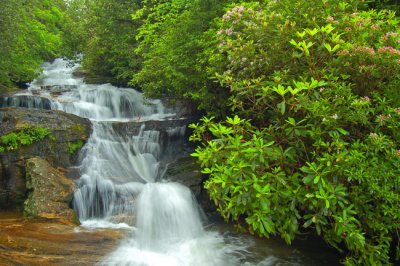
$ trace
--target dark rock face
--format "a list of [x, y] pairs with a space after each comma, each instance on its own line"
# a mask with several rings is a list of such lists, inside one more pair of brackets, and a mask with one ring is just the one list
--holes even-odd
[[202, 174], [196, 158], [188, 156], [179, 159], [168, 166], [165, 176], [167, 180], [180, 183], [190, 188], [197, 200], [199, 204], [206, 213], [213, 212], [217, 209], [210, 199], [210, 197], [203, 185], [204, 180], [205, 176]]
[[65, 168], [67, 170], [77, 162], [77, 153], [71, 154], [68, 149], [69, 145], [78, 141], [86, 142], [91, 132], [91, 125], [90, 120], [59, 111], [18, 108], [2, 108], [0, 111], [0, 136], [8, 133], [15, 132], [28, 127], [42, 127], [49, 128], [52, 133], [52, 137], [21, 147], [17, 150], [0, 153], [0, 208], [14, 208], [22, 205], [27, 193], [25, 176], [26, 170], [25, 171], [26, 162], [29, 158], [36, 157], [40, 157], [49, 162], [52, 166]]
[[182, 127], [186, 127], [189, 123], [194, 122], [193, 118], [189, 118], [187, 119], [175, 119], [159, 121], [155, 120], [145, 121], [140, 121], [140, 119], [135, 122], [112, 122], [112, 126], [114, 130], [117, 134], [122, 134], [132, 136], [138, 135], [138, 134], [143, 126], [147, 130], [155, 130], [159, 131], [164, 132], [171, 128]]
[[24, 213], [29, 216], [53, 219], [56, 219], [68, 224], [77, 224], [78, 220], [74, 211], [68, 206], [73, 196], [75, 185], [73, 181], [65, 176], [61, 171], [54, 168], [46, 161], [38, 157], [34, 157], [26, 161], [26, 187], [30, 193], [24, 203]]
[[165, 179], [175, 182], [180, 183], [190, 188], [197, 198], [200, 194], [202, 186], [202, 175], [199, 167], [196, 162], [196, 159], [188, 156], [189, 157], [184, 157], [169, 165], [165, 175]]

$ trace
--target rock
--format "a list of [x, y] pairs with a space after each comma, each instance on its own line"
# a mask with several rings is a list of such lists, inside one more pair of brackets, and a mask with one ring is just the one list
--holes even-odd
[[196, 162], [196, 159], [193, 157], [187, 156], [189, 157], [184, 157], [174, 162], [169, 165], [165, 175], [166, 179], [171, 181], [180, 183], [190, 188], [196, 197], [200, 194], [202, 186], [202, 175], [199, 167]]
[[132, 215], [128, 213], [120, 213], [122, 214], [114, 215], [108, 219], [110, 220], [109, 221], [113, 223], [125, 223], [129, 225], [134, 226], [135, 224], [135, 217]]
[[27, 193], [25, 175], [25, 167], [27, 159], [34, 157], [40, 157], [48, 161], [52, 166], [65, 168], [67, 172], [66, 174], [73, 178], [79, 178], [79, 171], [74, 170], [73, 166], [77, 163], [78, 155], [78, 151], [72, 153], [68, 146], [79, 141], [85, 143], [89, 137], [91, 130], [91, 125], [90, 120], [59, 111], [51, 110], [41, 110], [37, 109], [33, 110], [22, 108], [0, 108], [0, 136], [13, 132], [17, 132], [27, 127], [43, 127], [48, 128], [53, 135], [41, 141], [33, 142], [32, 144], [23, 146], [16, 150], [0, 153], [0, 208], [14, 209], [22, 205]]
[[46, 161], [44, 159], [37, 157], [26, 160], [26, 187], [30, 193], [24, 203], [24, 214], [29, 216], [54, 219], [60, 220], [68, 224], [79, 224], [76, 213], [68, 206], [72, 199], [75, 188], [74, 182], [66, 177], [61, 171], [54, 168]]
[[140, 118], [138, 118], [138, 121], [120, 122], [111, 122], [114, 130], [117, 134], [122, 135], [134, 136], [138, 135], [141, 129], [143, 128], [146, 130], [155, 130], [160, 131], [160, 134], [166, 134], [168, 130], [175, 128], [186, 128], [188, 124], [194, 121], [193, 118], [183, 119], [178, 119], [160, 120], [162, 121], [156, 120], [140, 121]]
[[190, 188], [193, 193], [196, 197], [199, 204], [205, 212], [212, 212], [216, 210], [214, 203], [210, 199], [210, 197], [208, 193], [205, 189], [203, 185], [205, 178], [202, 174], [199, 166], [196, 161], [197, 159], [193, 157], [187, 156], [188, 157], [183, 157], [172, 163], [168, 167], [165, 175], [165, 179], [171, 181], [180, 183]]
[[[55, 97], [60, 95], [66, 92], [68, 92], [77, 88], [77, 85], [48, 85], [44, 86], [40, 86], [40, 90], [37, 89], [39, 95], [40, 94], [42, 93], [39, 91], [47, 91], [51, 96]], [[32, 94], [34, 94], [33, 90], [31, 89]]]
[[22, 217], [15, 213], [0, 213], [0, 265], [4, 266], [19, 265], [42, 266], [48, 266], [52, 265], [63, 266], [79, 265], [81, 266], [98, 265], [102, 258], [113, 251], [118, 244], [130, 231], [125, 229], [117, 230], [113, 229], [91, 230], [63, 223], [53, 219], [32, 218]]

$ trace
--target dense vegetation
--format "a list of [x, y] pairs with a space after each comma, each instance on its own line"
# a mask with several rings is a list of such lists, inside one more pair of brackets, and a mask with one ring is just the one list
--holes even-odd
[[51, 132], [48, 128], [36, 127], [27, 127], [17, 132], [13, 132], [0, 136], [0, 153], [7, 151], [17, 150], [21, 146], [30, 144], [34, 142], [42, 140], [47, 137], [52, 137]]
[[[237, 222], [240, 227], [260, 236], [280, 235], [288, 244], [300, 234], [313, 232], [324, 238], [326, 242], [347, 254], [345, 265], [393, 265], [400, 255], [400, 190], [400, 135], [399, 131], [400, 113], [400, 20], [395, 13], [399, 8], [397, 1], [325, 0], [318, 1], [292, 0], [270, 1], [162, 0], [70, 0], [66, 6], [62, 1], [31, 1], [34, 9], [18, 5], [16, 0], [5, 0], [0, 5], [7, 15], [1, 17], [2, 39], [0, 81], [3, 85], [28, 80], [34, 76], [41, 61], [63, 54], [83, 53], [83, 67], [91, 74], [113, 76], [119, 83], [139, 87], [147, 96], [183, 98], [197, 105], [207, 115], [199, 123], [192, 125], [194, 132], [191, 139], [199, 144], [194, 154], [209, 178], [205, 185], [223, 217]], [[29, 44], [38, 44], [33, 51], [23, 47]], [[18, 9], [23, 10], [20, 17], [11, 16]]]
[[53, 59], [61, 54], [60, 50], [67, 49], [63, 43], [64, 31], [62, 30], [64, 23], [68, 20], [65, 12], [66, 6], [63, 0], [32, 0], [28, 1], [14, 0], [2, 0], [0, 3], [0, 74], [0, 89], [4, 89], [10, 87], [14, 84], [23, 84], [31, 80], [39, 74], [40, 68], [40, 64], [47, 60]]

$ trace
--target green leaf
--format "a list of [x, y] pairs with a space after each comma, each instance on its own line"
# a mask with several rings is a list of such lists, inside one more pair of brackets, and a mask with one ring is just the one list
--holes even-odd
[[331, 44], [325, 43], [323, 44], [326, 49], [327, 49], [329, 53], [330, 53], [334, 52], [332, 51], [332, 47], [329, 45]]
[[279, 103], [278, 104], [277, 106], [280, 111], [280, 113], [283, 115], [284, 114], [286, 109], [286, 105], [285, 101], [283, 101]]
[[343, 135], [348, 135], [348, 132], [342, 128], [337, 128], [338, 131]]

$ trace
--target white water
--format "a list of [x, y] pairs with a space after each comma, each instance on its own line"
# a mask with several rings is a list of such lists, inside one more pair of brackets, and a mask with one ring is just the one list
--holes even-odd
[[[86, 85], [81, 78], [76, 78], [72, 74], [76, 67], [68, 67], [65, 61], [58, 59], [54, 62], [45, 64], [43, 77], [33, 81], [28, 91], [20, 94], [25, 98], [7, 99], [8, 105], [44, 108], [49, 104], [51, 109], [57, 109], [91, 119], [93, 126], [93, 132], [81, 153], [81, 162], [80, 167], [81, 177], [78, 181], [78, 188], [74, 196], [74, 206], [85, 229], [103, 228], [128, 229], [130, 233], [117, 249], [105, 258], [99, 265], [154, 266], [185, 266], [278, 265], [301, 265], [276, 258], [269, 252], [263, 256], [252, 254], [249, 250], [255, 244], [249, 238], [227, 235], [204, 229], [201, 212], [190, 190], [185, 186], [175, 183], [166, 183], [161, 180], [167, 164], [179, 155], [179, 145], [168, 143], [169, 139], [183, 138], [185, 127], [166, 128], [167, 143], [163, 143], [160, 131], [146, 129], [143, 124], [136, 136], [128, 136], [123, 133], [114, 131], [113, 123], [120, 123], [170, 119], [174, 115], [165, 109], [160, 101], [154, 100], [145, 102], [140, 93], [132, 89], [117, 88], [109, 84], [97, 85]], [[164, 146], [174, 146], [169, 149]]]
[[198, 207], [189, 189], [177, 183], [150, 183], [145, 185], [137, 201], [137, 213], [136, 230], [119, 248], [105, 259], [100, 265], [165, 266], [180, 266], [185, 265], [200, 266], [239, 265], [240, 259], [250, 245], [242, 240], [239, 245], [227, 244], [222, 236], [215, 232], [207, 232], [203, 228]]

